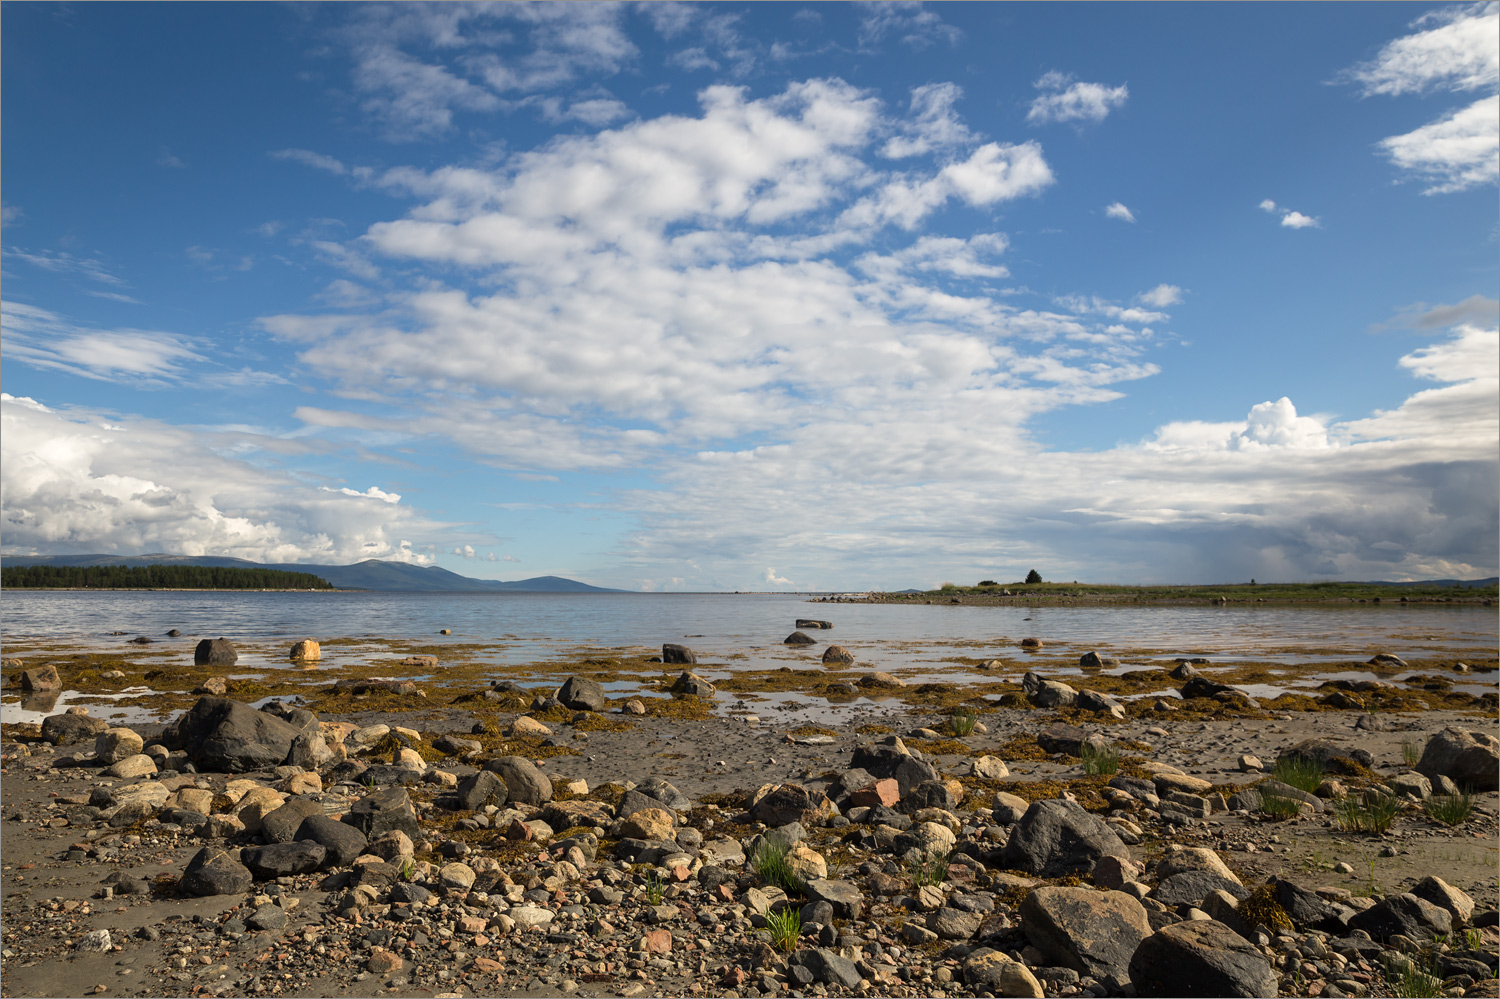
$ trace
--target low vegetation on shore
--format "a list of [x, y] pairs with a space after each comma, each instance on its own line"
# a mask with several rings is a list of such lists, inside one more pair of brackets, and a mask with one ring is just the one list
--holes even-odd
[[1040, 602], [1073, 603], [1199, 603], [1224, 604], [1277, 603], [1435, 603], [1492, 604], [1497, 596], [1497, 585], [1492, 581], [1478, 585], [1425, 583], [1403, 584], [1352, 582], [1294, 583], [1235, 583], [1229, 584], [1136, 586], [1074, 582], [1034, 582], [1002, 583], [986, 580], [969, 587], [946, 582], [937, 589], [919, 592], [871, 593], [869, 599], [874, 602], [898, 603], [942, 600], [963, 603]]
[[247, 568], [169, 565], [45, 566], [39, 565], [0, 568], [0, 586], [7, 588], [42, 589], [163, 589], [293, 590], [333, 589], [332, 585], [314, 574], [262, 568]]

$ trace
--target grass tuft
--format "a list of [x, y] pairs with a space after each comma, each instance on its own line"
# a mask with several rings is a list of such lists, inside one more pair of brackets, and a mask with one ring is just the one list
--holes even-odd
[[1424, 802], [1424, 809], [1429, 817], [1448, 826], [1456, 826], [1467, 820], [1474, 810], [1475, 802], [1474, 796], [1464, 791], [1457, 795], [1433, 795]]
[[1324, 776], [1324, 766], [1317, 761], [1302, 757], [1283, 757], [1277, 760], [1273, 773], [1276, 779], [1288, 785], [1310, 793], [1314, 792], [1321, 783]]
[[1296, 817], [1301, 813], [1303, 803], [1300, 800], [1275, 791], [1268, 791], [1263, 786], [1259, 790], [1262, 798], [1260, 808], [1261, 813], [1273, 819], [1281, 820]]
[[1118, 773], [1120, 763], [1118, 751], [1111, 743], [1101, 747], [1085, 740], [1080, 748], [1083, 771], [1088, 776], [1109, 776]]
[[1335, 822], [1346, 832], [1383, 832], [1389, 829], [1402, 806], [1394, 797], [1366, 792], [1359, 796], [1351, 795], [1335, 804], [1333, 810]]
[[786, 892], [801, 891], [801, 882], [785, 859], [789, 848], [787, 844], [778, 840], [769, 840], [762, 842], [752, 861], [752, 868], [763, 881], [781, 888]]
[[968, 736], [973, 733], [978, 720], [978, 713], [972, 709], [964, 707], [955, 708], [949, 720], [950, 729], [955, 736], [961, 738]]
[[913, 883], [916, 887], [927, 886], [938, 886], [947, 878], [950, 861], [948, 856], [942, 857], [929, 857], [909, 865], [909, 870]]
[[1417, 739], [1409, 737], [1403, 740], [1401, 748], [1403, 760], [1408, 769], [1414, 769], [1420, 760], [1422, 753], [1422, 746]]
[[779, 911], [772, 910], [766, 913], [767, 931], [771, 938], [772, 945], [777, 949], [789, 953], [795, 949], [801, 932], [801, 917], [799, 908], [788, 906]]
[[654, 906], [662, 904], [665, 896], [665, 885], [654, 869], [647, 876], [645, 887], [645, 898], [648, 904]]

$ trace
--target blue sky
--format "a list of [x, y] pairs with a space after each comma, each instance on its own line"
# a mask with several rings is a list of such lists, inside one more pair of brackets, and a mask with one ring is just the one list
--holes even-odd
[[1497, 4], [1201, 5], [725, 5], [5, 5], [1, 13], [4, 374], [1, 549], [5, 554], [162, 551], [312, 563], [398, 558], [494, 579], [556, 574], [629, 589], [858, 589], [1043, 576], [1120, 582], [1473, 577], [1497, 572], [1497, 119]]

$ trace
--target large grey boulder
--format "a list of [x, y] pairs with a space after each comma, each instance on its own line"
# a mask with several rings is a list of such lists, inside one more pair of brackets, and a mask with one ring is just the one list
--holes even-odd
[[489, 805], [503, 806], [508, 798], [508, 790], [503, 780], [493, 771], [483, 770], [459, 781], [456, 790], [456, 796], [459, 807], [464, 810], [477, 810]]
[[110, 728], [103, 719], [84, 715], [64, 713], [46, 717], [41, 724], [41, 736], [43, 740], [58, 746], [87, 742], [92, 744], [98, 735]]
[[1475, 909], [1475, 902], [1468, 894], [1449, 884], [1440, 877], [1429, 875], [1412, 888], [1411, 893], [1422, 899], [1448, 911], [1456, 928], [1466, 925], [1472, 916]]
[[690, 671], [683, 671], [670, 688], [671, 693], [675, 695], [689, 695], [699, 697], [712, 697], [716, 690], [712, 683]]
[[1146, 937], [1137, 948], [1129, 962], [1130, 979], [1139, 997], [1277, 997], [1278, 979], [1264, 955], [1253, 945], [1224, 924], [1214, 920], [1192, 920], [1169, 925]]
[[241, 861], [256, 880], [270, 880], [281, 877], [314, 872], [323, 866], [327, 851], [322, 845], [311, 841], [294, 841], [247, 848], [241, 851]]
[[237, 652], [234, 646], [228, 639], [222, 637], [215, 639], [203, 639], [196, 645], [194, 653], [194, 665], [206, 665], [225, 666], [234, 665], [237, 661]]
[[265, 814], [261, 820], [261, 836], [268, 843], [290, 843], [299, 838], [298, 831], [305, 819], [315, 814], [324, 814], [321, 805], [309, 797], [299, 796], [288, 799], [279, 807]]
[[377, 790], [355, 802], [343, 816], [342, 821], [358, 830], [369, 840], [384, 832], [392, 830], [403, 832], [414, 842], [421, 838], [419, 823], [409, 796], [404, 787], [392, 786]]
[[242, 703], [222, 698], [203, 697], [162, 731], [161, 740], [169, 750], [185, 750], [190, 760], [202, 771], [242, 772], [278, 766], [283, 763], [300, 731], [299, 727]]
[[1034, 672], [1028, 672], [1023, 676], [1022, 683], [1023, 691], [1030, 702], [1039, 707], [1050, 708], [1072, 706], [1078, 700], [1078, 694], [1075, 689], [1064, 683], [1047, 679]]
[[542, 805], [552, 800], [554, 791], [550, 779], [527, 758], [515, 756], [508, 756], [489, 760], [483, 769], [496, 773], [505, 783], [509, 800], [523, 804]]
[[1387, 896], [1373, 906], [1356, 914], [1347, 921], [1349, 929], [1362, 929], [1375, 940], [1384, 941], [1397, 934], [1418, 940], [1452, 932], [1453, 923], [1451, 912], [1411, 892]]
[[1152, 932], [1146, 911], [1137, 899], [1123, 892], [1067, 887], [1048, 886], [1034, 890], [1023, 901], [1020, 908], [1022, 928], [1028, 940], [1052, 962], [1101, 980], [1110, 979], [1121, 984], [1129, 979], [1129, 963], [1138, 946]]
[[1416, 767], [1417, 771], [1435, 782], [1438, 777], [1446, 777], [1459, 787], [1477, 791], [1500, 791], [1500, 740], [1487, 733], [1445, 728], [1429, 740]]
[[61, 690], [61, 682], [57, 670], [51, 664], [23, 671], [20, 675], [21, 688], [23, 692], [48, 692]]
[[809, 789], [794, 783], [786, 783], [775, 786], [749, 809], [753, 818], [773, 828], [797, 821], [807, 828], [819, 824], [830, 815], [832, 805], [828, 798], [820, 791]]
[[663, 664], [697, 664], [696, 655], [693, 650], [679, 644], [665, 643], [662, 647], [661, 657]]
[[209, 846], [202, 849], [191, 858], [179, 880], [177, 888], [179, 894], [196, 897], [238, 894], [248, 891], [253, 884], [254, 879], [250, 870], [238, 860], [237, 852], [214, 846]]
[[1046, 877], [1061, 877], [1071, 874], [1091, 874], [1097, 859], [1107, 855], [1129, 860], [1128, 848], [1106, 824], [1074, 802], [1052, 799], [1033, 803], [1015, 826], [1001, 855], [1003, 864]]
[[597, 712], [602, 712], [607, 707], [607, 699], [602, 685], [595, 680], [573, 676], [565, 681], [556, 694], [557, 698], [563, 705], [571, 710], [583, 710]]
[[358, 829], [318, 812], [305, 818], [295, 833], [295, 841], [311, 841], [325, 848], [324, 867], [341, 867], [349, 864], [365, 850], [368, 840]]

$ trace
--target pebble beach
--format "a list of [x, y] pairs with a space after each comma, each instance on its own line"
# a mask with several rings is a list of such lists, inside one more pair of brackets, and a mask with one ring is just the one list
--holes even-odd
[[[295, 675], [244, 677], [234, 639], [194, 641], [173, 678], [153, 676], [162, 720], [121, 723], [87, 698], [4, 728], [0, 837], [4, 891], [0, 990], [6, 995], [458, 995], [1323, 996], [1496, 994], [1497, 741], [1492, 652], [1411, 662], [1373, 649], [1356, 678], [1263, 697], [1252, 671], [1216, 671], [1212, 658], [1083, 654], [1066, 674], [1037, 668], [1043, 644], [955, 665], [951, 682], [868, 669], [816, 619], [796, 619], [784, 644], [806, 650], [807, 666], [728, 678], [701, 665], [690, 639], [587, 657], [547, 681], [482, 678], [425, 651], [369, 669], [320, 674], [318, 641], [259, 650], [303, 665]], [[5, 686], [34, 698], [137, 682], [126, 657], [65, 655], [60, 645], [6, 658]], [[639, 690], [613, 690], [628, 671]]]

